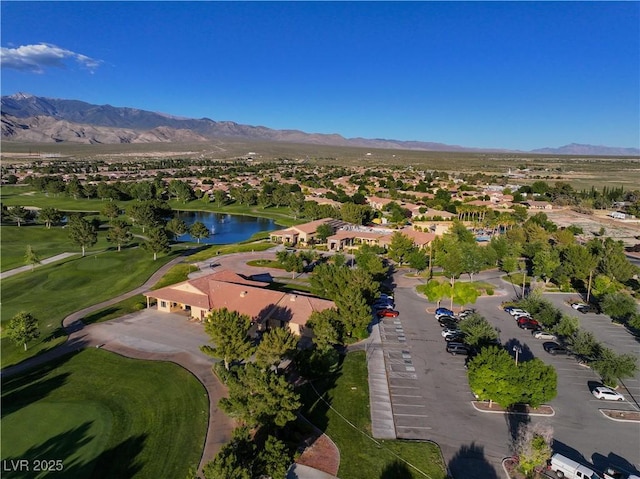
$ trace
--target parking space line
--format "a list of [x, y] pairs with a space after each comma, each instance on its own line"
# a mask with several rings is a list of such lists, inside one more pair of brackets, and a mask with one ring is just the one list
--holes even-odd
[[394, 397], [408, 397], [421, 398], [424, 396], [418, 395], [414, 395], [396, 394], [392, 393]]
[[420, 429], [431, 430], [432, 428], [433, 427], [421, 426], [405, 426], [395, 425], [396, 429]]
[[427, 406], [425, 405], [407, 404], [402, 404], [394, 403], [393, 407], [416, 407], [423, 408]]
[[414, 386], [410, 386], [394, 385], [390, 385], [390, 387], [395, 388], [412, 389], [421, 389], [418, 387]]

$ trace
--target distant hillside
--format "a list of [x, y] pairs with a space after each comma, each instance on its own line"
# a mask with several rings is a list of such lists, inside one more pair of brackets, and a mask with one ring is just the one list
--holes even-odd
[[633, 148], [611, 147], [571, 143], [571, 144], [556, 148], [544, 148], [532, 150], [531, 153], [570, 155], [596, 155], [619, 156], [640, 156], [640, 148]]
[[[110, 105], [94, 105], [82, 101], [46, 98], [22, 93], [1, 97], [2, 125], [2, 139], [6, 141], [39, 142], [123, 143], [180, 142], [207, 141], [221, 138], [373, 148], [436, 151], [455, 151], [474, 152], [483, 151], [504, 152], [508, 150], [472, 148], [433, 142], [407, 141], [384, 139], [346, 138], [338, 134], [307, 133], [299, 130], [278, 130], [260, 126], [243, 125], [230, 121], [215, 121], [208, 118], [194, 119], [177, 117], [165, 114], [125, 107], [114, 107]], [[569, 154], [640, 155], [640, 150], [599, 147], [593, 147], [588, 153], [567, 152], [563, 153], [555, 149], [534, 150], [534, 153]]]
[[1, 135], [3, 141], [17, 141], [29, 143], [74, 143], [97, 144], [138, 143], [181, 143], [207, 141], [209, 140], [187, 129], [178, 129], [161, 126], [147, 130], [138, 130], [112, 127], [96, 126], [71, 122], [66, 120], [59, 120], [49, 116], [36, 116], [25, 118], [18, 118], [2, 113]]

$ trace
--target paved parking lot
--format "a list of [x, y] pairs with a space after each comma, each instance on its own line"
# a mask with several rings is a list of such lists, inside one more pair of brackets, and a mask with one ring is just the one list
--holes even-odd
[[[451, 471], [457, 479], [503, 477], [499, 461], [509, 454], [512, 433], [523, 418], [478, 412], [471, 405], [472, 395], [469, 389], [463, 356], [452, 356], [445, 351], [445, 342], [440, 335], [441, 329], [433, 315], [425, 313], [427, 306], [432, 312], [436, 307], [415, 293], [415, 284], [396, 278], [395, 302], [400, 314], [397, 318], [385, 318], [380, 325], [396, 432], [398, 438], [434, 440], [439, 443]], [[590, 388], [599, 384], [599, 377], [588, 368], [580, 365], [571, 357], [549, 355], [541, 348], [544, 341], [535, 339], [529, 331], [519, 329], [515, 321], [499, 307], [508, 296], [479, 299], [474, 307], [499, 329], [501, 341], [511, 352], [514, 345], [521, 348], [520, 360], [537, 357], [554, 366], [558, 373], [558, 396], [551, 403], [557, 414], [553, 417], [532, 417], [525, 420], [548, 422], [553, 426], [556, 450], [603, 467], [610, 460], [627, 461], [640, 469], [640, 426], [636, 423], [615, 422], [604, 417], [599, 408], [636, 409], [640, 383], [638, 377], [625, 381], [625, 395], [630, 401], [603, 404], [591, 395]], [[600, 341], [619, 352], [638, 352], [638, 343], [625, 331], [602, 316], [575, 314], [580, 316], [581, 324], [585, 329], [593, 330]], [[568, 312], [574, 311], [564, 303], [567, 295], [550, 295], [553, 302]]]

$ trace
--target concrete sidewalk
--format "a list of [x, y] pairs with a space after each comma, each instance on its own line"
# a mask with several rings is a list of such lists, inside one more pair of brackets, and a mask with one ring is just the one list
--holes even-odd
[[381, 338], [380, 329], [382, 322], [379, 322], [372, 327], [372, 332], [365, 348], [366, 352], [370, 395], [370, 408], [372, 427], [372, 437], [379, 439], [396, 439], [396, 433], [390, 395], [383, 349]]

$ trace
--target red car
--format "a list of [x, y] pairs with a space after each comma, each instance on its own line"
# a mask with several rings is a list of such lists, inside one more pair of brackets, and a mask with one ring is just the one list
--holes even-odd
[[395, 310], [385, 309], [376, 312], [376, 314], [379, 318], [388, 317], [397, 317], [399, 314], [399, 312]]
[[517, 320], [517, 322], [518, 326], [522, 329], [534, 330], [538, 330], [542, 329], [540, 324], [535, 320], [530, 318], [522, 317]]

